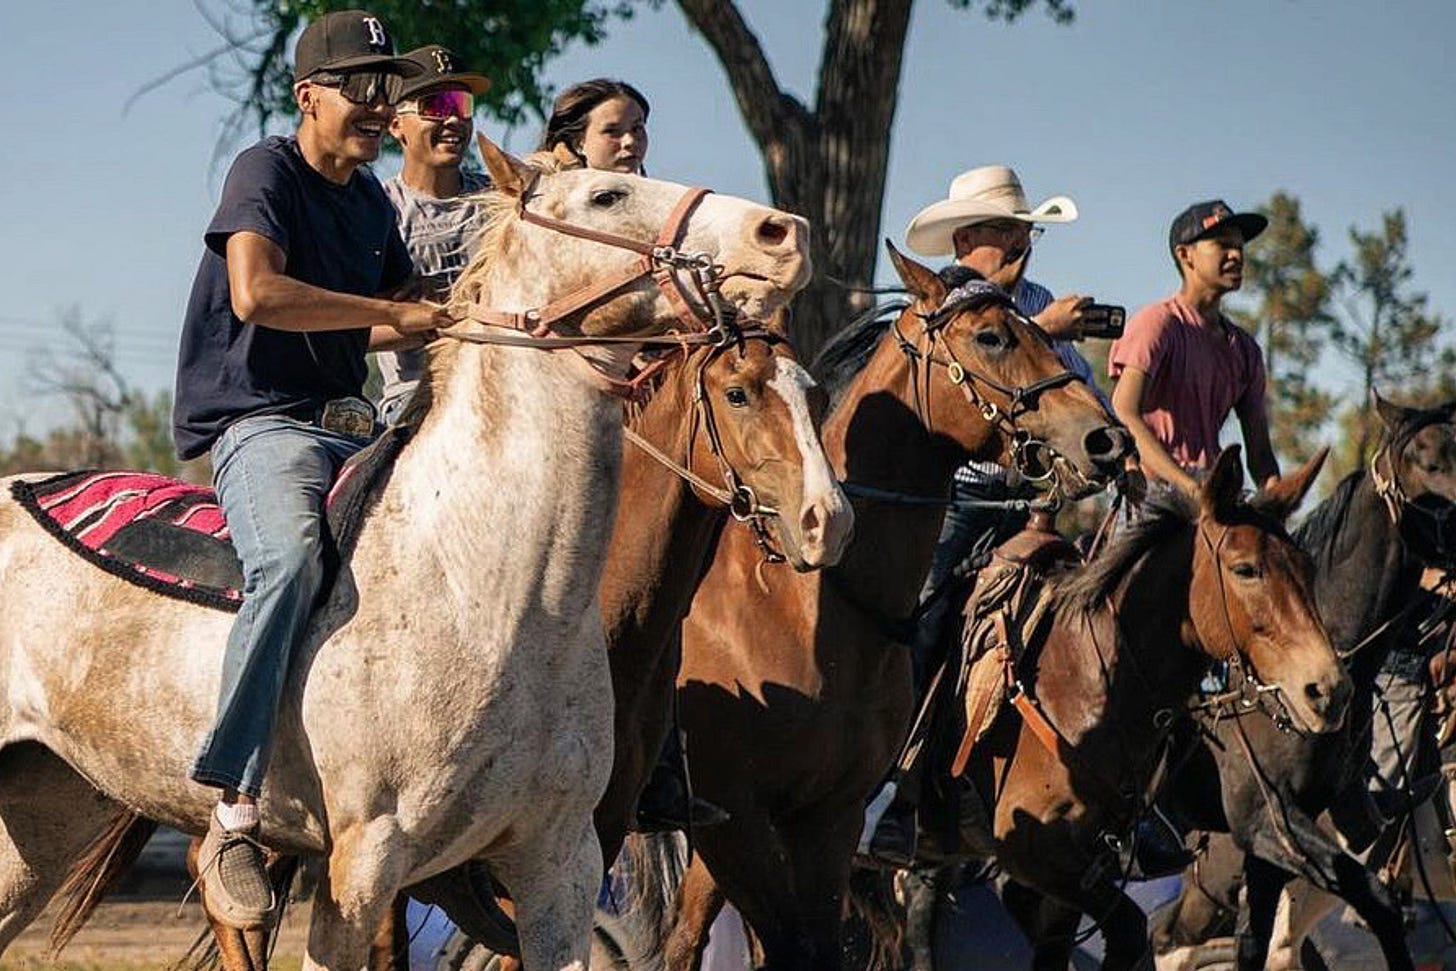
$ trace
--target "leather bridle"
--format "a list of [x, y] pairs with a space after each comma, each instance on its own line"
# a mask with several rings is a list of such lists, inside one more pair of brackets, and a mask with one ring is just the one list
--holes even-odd
[[[1416, 535], [1423, 543], [1429, 543], [1435, 560], [1430, 566], [1456, 567], [1456, 503], [1447, 503], [1435, 508], [1415, 503], [1410, 498], [1401, 481], [1396, 457], [1419, 432], [1432, 425], [1448, 423], [1450, 418], [1437, 415], [1419, 424], [1381, 446], [1371, 458], [1370, 475], [1377, 494], [1384, 502], [1392, 524], [1399, 530], [1406, 516], [1420, 516], [1425, 529], [1415, 525]], [[1381, 474], [1379, 466], [1383, 456], [1388, 474]]]
[[[919, 419], [933, 432], [930, 398], [930, 367], [944, 366], [948, 378], [987, 421], [1007, 437], [1014, 467], [1026, 479], [1039, 482], [1056, 476], [1055, 460], [1062, 457], [1052, 446], [1019, 426], [1017, 419], [1036, 408], [1040, 394], [1079, 380], [1068, 368], [1027, 385], [1006, 385], [967, 365], [960, 359], [950, 341], [945, 339], [941, 331], [963, 311], [995, 302], [1003, 306], [1034, 334], [1040, 334], [1036, 325], [1017, 311], [1010, 296], [990, 283], [976, 288], [967, 297], [946, 303], [930, 314], [918, 314], [923, 330], [914, 342], [905, 336], [900, 324], [909, 314], [908, 306], [893, 325], [894, 335], [910, 363], [911, 396]], [[1010, 403], [1003, 409], [984, 392], [986, 387], [1004, 396]], [[928, 340], [928, 348], [921, 350], [921, 340]]]
[[[447, 332], [447, 336], [467, 342], [550, 350], [632, 345], [645, 349], [674, 349], [705, 345], [724, 345], [736, 339], [730, 331], [731, 308], [726, 306], [719, 293], [725, 272], [708, 254], [683, 252], [679, 247], [688, 219], [711, 189], [690, 187], [678, 200], [654, 241], [645, 241], [540, 215], [528, 209], [539, 174], [518, 198], [516, 209], [519, 220], [562, 234], [637, 253], [640, 258], [621, 271], [581, 287], [544, 305], [523, 311], [500, 311], [473, 300], [463, 319], [501, 330]], [[561, 334], [554, 329], [561, 321], [593, 309], [645, 278], [652, 280], [671, 305], [684, 330], [659, 336], [596, 336]], [[641, 370], [631, 381], [612, 377], [585, 358], [580, 359], [590, 368], [589, 379], [608, 392], [628, 399], [640, 398], [646, 383], [662, 366], [661, 360]]]
[[[740, 330], [730, 324], [731, 340], [714, 344], [697, 364], [694, 377], [691, 425], [684, 460], [679, 462], [628, 426], [623, 429], [627, 439], [681, 479], [697, 494], [728, 509], [733, 518], [748, 525], [758, 546], [769, 562], [784, 562], [785, 556], [773, 546], [766, 522], [769, 517], [780, 515], [778, 509], [760, 502], [753, 488], [746, 484], [726, 457], [711, 398], [706, 389], [706, 371], [713, 361], [732, 345], [740, 347], [746, 340], [762, 340], [771, 345], [787, 342], [780, 334], [761, 328]], [[719, 487], [691, 468], [699, 428], [705, 433], [723, 485]]]

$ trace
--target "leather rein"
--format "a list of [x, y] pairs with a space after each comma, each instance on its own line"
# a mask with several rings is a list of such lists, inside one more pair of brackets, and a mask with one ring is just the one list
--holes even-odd
[[[449, 332], [446, 336], [465, 342], [551, 351], [573, 350], [589, 381], [606, 392], [640, 404], [652, 380], [667, 364], [670, 354], [658, 357], [629, 380], [612, 377], [579, 353], [583, 347], [623, 345], [685, 353], [693, 346], [712, 347], [698, 366], [694, 391], [694, 435], [699, 424], [705, 429], [725, 487], [718, 487], [675, 460], [626, 426], [624, 436], [697, 490], [729, 508], [734, 518], [747, 523], [770, 562], [783, 562], [784, 555], [772, 547], [764, 520], [779, 511], [761, 503], [723, 455], [722, 443], [705, 385], [705, 369], [722, 350], [750, 338], [778, 341], [783, 339], [760, 327], [741, 329], [719, 294], [725, 272], [708, 254], [683, 252], [679, 247], [689, 218], [712, 189], [692, 187], [680, 197], [654, 240], [647, 242], [537, 214], [527, 208], [535, 189], [535, 180], [520, 195], [515, 210], [522, 221], [554, 232], [640, 254], [639, 259], [620, 271], [535, 308], [517, 312], [495, 310], [475, 300], [469, 305], [465, 319], [499, 329], [479, 332]], [[643, 279], [652, 279], [686, 329], [658, 336], [596, 336], [559, 334], [554, 326], [563, 320], [593, 309]], [[691, 282], [691, 290], [683, 285], [683, 273]], [[691, 463], [691, 439], [687, 460]]]
[[[663, 361], [653, 362], [628, 381], [607, 374], [579, 353], [581, 348], [630, 345], [646, 349], [685, 349], [691, 346], [727, 344], [735, 339], [729, 313], [719, 294], [724, 275], [723, 270], [708, 254], [684, 252], [678, 247], [691, 214], [711, 190], [700, 187], [689, 189], [680, 197], [654, 241], [645, 241], [537, 214], [528, 208], [535, 186], [534, 180], [520, 195], [516, 208], [519, 220], [554, 232], [640, 254], [638, 259], [623, 270], [583, 286], [541, 306], [522, 311], [500, 311], [473, 300], [469, 305], [464, 320], [501, 329], [465, 332], [449, 331], [445, 336], [466, 342], [552, 351], [566, 349], [577, 351], [579, 360], [586, 366], [588, 379], [603, 391], [634, 401], [642, 396], [647, 381], [663, 367]], [[554, 328], [560, 321], [596, 308], [644, 278], [652, 280], [671, 305], [684, 330], [657, 336], [599, 336], [559, 334]], [[683, 274], [691, 281], [691, 287], [683, 285]]]

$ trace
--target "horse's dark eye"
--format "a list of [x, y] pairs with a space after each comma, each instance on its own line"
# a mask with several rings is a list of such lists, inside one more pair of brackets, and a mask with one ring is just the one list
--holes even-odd
[[748, 405], [749, 401], [749, 397], [746, 391], [740, 387], [731, 387], [726, 390], [725, 396], [730, 405], [734, 407], [743, 407]]
[[1236, 576], [1243, 579], [1256, 579], [1261, 575], [1261, 571], [1257, 565], [1250, 563], [1239, 563], [1231, 566], [1231, 572]]
[[974, 340], [981, 346], [990, 349], [997, 349], [1003, 347], [1005, 344], [1003, 337], [1000, 333], [994, 330], [983, 330], [975, 333]]
[[620, 190], [608, 189], [601, 189], [592, 193], [591, 200], [592, 204], [598, 207], [607, 208], [615, 204], [615, 203], [626, 194]]

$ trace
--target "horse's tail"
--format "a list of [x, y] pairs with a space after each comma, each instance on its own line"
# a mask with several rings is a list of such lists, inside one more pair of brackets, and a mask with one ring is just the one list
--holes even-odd
[[71, 867], [59, 891], [64, 902], [52, 927], [50, 945], [53, 954], [58, 954], [87, 921], [101, 900], [115, 887], [136, 861], [158, 824], [130, 810], [122, 809], [116, 813], [107, 827], [89, 846]]
[[646, 835], [633, 833], [627, 836], [623, 851], [628, 888], [627, 907], [619, 916], [613, 929], [627, 931], [618, 935], [617, 944], [623, 948], [626, 966], [636, 971], [662, 967], [664, 946], [673, 923], [678, 892], [687, 863], [687, 841], [680, 833]]
[[854, 964], [869, 971], [896, 971], [904, 966], [906, 914], [898, 899], [893, 874], [881, 869], [856, 868], [852, 870], [847, 903], [846, 949], [854, 954]]

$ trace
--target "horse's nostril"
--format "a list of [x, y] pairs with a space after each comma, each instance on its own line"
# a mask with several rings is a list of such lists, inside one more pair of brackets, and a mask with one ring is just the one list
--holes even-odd
[[814, 537], [821, 526], [822, 519], [816, 506], [810, 505], [802, 512], [800, 525], [805, 536]]
[[1130, 438], [1126, 431], [1118, 426], [1102, 426], [1087, 433], [1084, 437], [1083, 446], [1088, 456], [1095, 462], [1101, 464], [1118, 462], [1126, 456], [1130, 447]]
[[1323, 692], [1319, 685], [1315, 683], [1307, 683], [1304, 689], [1306, 697], [1311, 701], [1317, 701], [1322, 697]]
[[776, 247], [784, 243], [789, 237], [791, 230], [791, 225], [785, 218], [775, 215], [770, 215], [761, 220], [757, 228], [757, 237], [759, 242], [768, 247]]

